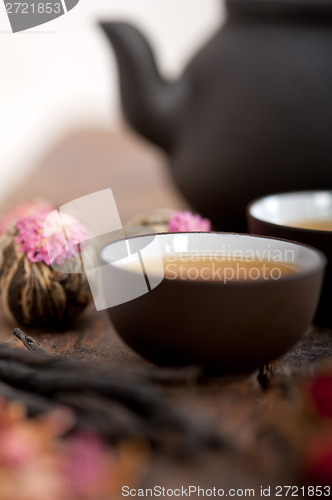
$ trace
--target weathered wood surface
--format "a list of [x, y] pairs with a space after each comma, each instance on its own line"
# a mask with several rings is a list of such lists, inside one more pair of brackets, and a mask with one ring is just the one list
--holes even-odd
[[[258, 381], [257, 374], [238, 378], [205, 378], [187, 383], [163, 388], [169, 400], [190, 417], [195, 416], [216, 429], [229, 445], [221, 451], [203, 454], [190, 461], [178, 462], [161, 455], [155, 458], [144, 482], [144, 486], [163, 485], [173, 488], [190, 484], [208, 488], [255, 488], [258, 495], [260, 485], [295, 484], [298, 479], [298, 458], [289, 437], [294, 431], [299, 410], [298, 391], [298, 381], [332, 364], [332, 332], [312, 329], [301, 344], [272, 366], [272, 371], [264, 375], [265, 390]], [[2, 205], [2, 212], [22, 200], [36, 195], [49, 198], [59, 205], [82, 195], [107, 187], [112, 187], [123, 221], [141, 211], [159, 207], [185, 207], [184, 203], [169, 179], [166, 170], [166, 161], [160, 152], [131, 136], [128, 132], [113, 134], [106, 131], [82, 131], [74, 134], [51, 152], [7, 200]], [[103, 362], [107, 365], [142, 366], [150, 365], [122, 343], [108, 319], [106, 312], [96, 312], [92, 305], [81, 317], [74, 326], [63, 331], [27, 330], [50, 353], [81, 361]], [[5, 319], [0, 312], [0, 342], [23, 349], [22, 343], [11, 334], [16, 325]]]

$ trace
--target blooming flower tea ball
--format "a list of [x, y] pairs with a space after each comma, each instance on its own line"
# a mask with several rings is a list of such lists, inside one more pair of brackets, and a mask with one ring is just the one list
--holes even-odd
[[169, 232], [185, 232], [198, 231], [207, 232], [211, 230], [211, 222], [207, 219], [203, 218], [198, 214], [194, 214], [188, 210], [184, 211], [177, 211], [173, 209], [165, 208], [161, 209], [155, 209], [139, 214], [127, 221], [126, 226], [132, 226], [139, 227], [142, 229], [146, 228], [158, 233]]
[[[63, 221], [70, 229], [66, 247], [57, 230], [50, 234], [47, 247], [44, 235], [44, 221], [50, 210], [44, 210], [21, 218], [2, 235], [0, 241], [0, 282], [1, 304], [8, 317], [25, 325], [44, 326], [52, 327], [76, 317], [91, 302], [92, 298], [87, 279], [81, 268], [77, 243], [84, 241], [85, 229], [80, 222], [69, 216]], [[55, 261], [58, 267], [58, 271], [52, 270], [49, 254], [50, 249], [57, 257]], [[60, 271], [62, 264], [64, 272]]]
[[207, 232], [211, 231], [211, 224], [209, 220], [201, 217], [199, 214], [194, 214], [189, 211], [179, 211], [172, 214], [168, 223], [168, 230], [171, 232]]

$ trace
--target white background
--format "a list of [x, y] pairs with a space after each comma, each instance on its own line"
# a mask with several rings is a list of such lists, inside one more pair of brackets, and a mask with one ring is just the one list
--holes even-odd
[[191, 57], [219, 25], [224, 12], [220, 0], [83, 0], [69, 13], [47, 24], [22, 33], [12, 34], [3, 2], [0, 0], [0, 130], [1, 135], [0, 152], [0, 201], [20, 182], [42, 155], [65, 134], [78, 127], [116, 127], [121, 117], [121, 109], [119, 101], [117, 71], [112, 52], [97, 23], [98, 19], [127, 20], [141, 28], [152, 42], [162, 71], [171, 78], [176, 78]]

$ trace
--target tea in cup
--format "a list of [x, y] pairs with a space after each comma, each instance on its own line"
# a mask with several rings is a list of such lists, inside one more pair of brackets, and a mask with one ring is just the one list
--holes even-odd
[[[314, 249], [294, 243], [248, 235], [220, 233], [164, 233], [155, 236], [158, 243], [150, 253], [147, 247], [151, 237], [141, 236], [128, 240], [143, 258], [138, 259], [133, 255], [124, 256], [119, 249], [124, 247], [123, 242], [114, 242], [104, 248], [101, 255], [104, 264], [115, 267], [117, 279], [124, 282], [136, 284], [143, 273], [147, 289], [139, 297], [108, 308], [110, 318], [118, 334], [128, 345], [147, 359], [163, 365], [199, 364], [222, 373], [246, 373], [279, 356], [297, 342], [312, 320], [318, 303], [325, 265], [325, 257]], [[113, 282], [114, 291], [122, 284]]]

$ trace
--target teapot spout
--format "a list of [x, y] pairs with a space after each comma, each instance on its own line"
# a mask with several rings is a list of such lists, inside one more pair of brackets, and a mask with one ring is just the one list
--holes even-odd
[[138, 30], [129, 24], [116, 22], [102, 22], [100, 25], [114, 49], [119, 68], [121, 96], [124, 113], [130, 124], [142, 135], [169, 152], [175, 140], [178, 118], [185, 94], [183, 81], [171, 83], [162, 78], [157, 68], [155, 57], [147, 40]]

